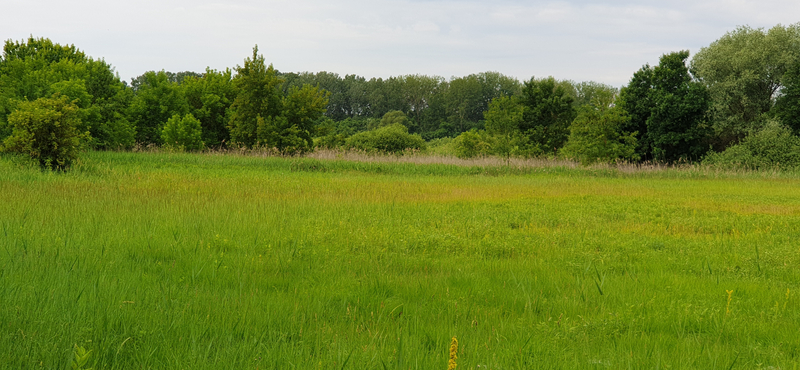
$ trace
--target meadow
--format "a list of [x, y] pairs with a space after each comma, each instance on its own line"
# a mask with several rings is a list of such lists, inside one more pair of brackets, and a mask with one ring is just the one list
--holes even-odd
[[725, 173], [687, 169], [625, 171], [611, 167], [583, 168], [563, 165], [523, 167], [381, 162], [207, 154], [91, 152], [67, 174], [42, 171], [15, 157], [0, 157], [0, 369], [67, 369], [78, 347], [91, 352], [85, 368], [118, 369], [447, 369], [451, 337], [459, 339], [457, 369], [797, 369], [800, 355], [800, 176], [789, 173]]

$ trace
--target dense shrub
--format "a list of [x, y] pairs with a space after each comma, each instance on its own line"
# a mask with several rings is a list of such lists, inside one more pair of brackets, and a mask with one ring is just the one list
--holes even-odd
[[425, 142], [418, 134], [408, 134], [408, 128], [400, 124], [393, 124], [387, 126], [368, 131], [360, 132], [348, 138], [345, 142], [345, 147], [372, 152], [398, 153], [410, 149], [425, 149]]
[[183, 150], [199, 150], [203, 148], [201, 123], [191, 114], [187, 114], [182, 117], [177, 114], [172, 116], [164, 125], [161, 136], [165, 146], [176, 149]]
[[457, 157], [462, 158], [472, 158], [480, 156], [486, 156], [492, 154], [492, 150], [494, 142], [494, 138], [485, 131], [481, 130], [479, 131], [474, 129], [465, 132], [456, 137], [453, 141], [453, 148]]
[[82, 133], [77, 129], [81, 124], [79, 108], [64, 95], [56, 95], [51, 98], [40, 98], [31, 102], [20, 102], [15, 111], [8, 116], [8, 123], [12, 134], [3, 141], [2, 151], [25, 154], [38, 161], [41, 167], [56, 170], [66, 170], [77, 158], [90, 136], [88, 132]]
[[738, 144], [734, 145], [719, 153], [712, 153], [706, 156], [702, 163], [725, 168], [742, 168], [755, 169], [778, 168], [791, 168], [800, 166], [800, 138], [792, 134], [792, 130], [788, 127], [775, 120], [768, 120], [760, 130], [748, 135]]
[[636, 133], [630, 133], [622, 131], [623, 127], [629, 126], [630, 117], [625, 111], [618, 107], [603, 109], [599, 109], [595, 107], [586, 107], [581, 109], [578, 117], [571, 123], [569, 140], [560, 153], [566, 157], [579, 160], [584, 164], [590, 164], [596, 162], [610, 162], [620, 159], [634, 160], [639, 158], [635, 153], [637, 144]]

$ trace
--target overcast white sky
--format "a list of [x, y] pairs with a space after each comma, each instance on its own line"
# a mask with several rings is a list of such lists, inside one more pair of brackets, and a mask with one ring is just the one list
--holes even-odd
[[105, 58], [126, 81], [149, 70], [202, 71], [208, 66], [217, 70], [238, 65], [251, 54], [255, 43], [268, 62], [281, 71], [323, 71], [377, 77], [418, 73], [448, 77], [493, 70], [524, 80], [536, 75], [581, 81], [592, 80], [622, 86], [645, 63], [656, 64], [661, 53], [686, 49], [694, 53], [739, 25], [769, 28], [777, 24], [789, 25], [800, 21], [800, 0], [789, 0], [567, 1], [544, 1], [350, 0], [238, 1], [178, 0], [116, 1], [103, 0], [3, 0], [0, 4], [0, 38], [21, 40], [29, 36], [46, 37], [63, 44], [73, 44], [95, 58]]

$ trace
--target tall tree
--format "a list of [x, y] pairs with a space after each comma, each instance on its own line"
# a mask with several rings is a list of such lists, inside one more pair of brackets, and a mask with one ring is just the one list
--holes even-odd
[[445, 80], [439, 76], [411, 75], [397, 77], [401, 85], [402, 97], [404, 103], [407, 108], [404, 112], [409, 116], [416, 131], [423, 125], [423, 119], [424, 112], [429, 106], [433, 95], [437, 93], [440, 86]]
[[208, 68], [201, 77], [188, 77], [183, 80], [182, 86], [192, 115], [200, 121], [202, 129], [202, 141], [208, 146], [214, 147], [222, 145], [230, 141], [230, 134], [228, 130], [228, 111], [236, 96], [236, 91], [232, 82], [232, 72], [229, 68], [224, 71], [218, 71]]
[[313, 148], [312, 134], [316, 122], [323, 114], [328, 104], [329, 92], [307, 84], [300, 88], [294, 86], [282, 100], [282, 113], [278, 116], [259, 120], [258, 135], [258, 142], [275, 148], [282, 152], [289, 153], [305, 152]]
[[165, 123], [176, 114], [182, 116], [189, 113], [190, 107], [182, 87], [176, 82], [172, 81], [168, 73], [163, 71], [149, 71], [136, 78], [137, 82], [137, 87], [128, 110], [130, 120], [136, 127], [136, 141], [143, 144], [159, 144], [163, 143], [161, 134]]
[[280, 88], [283, 80], [278, 77], [272, 65], [267, 66], [263, 55], [258, 55], [258, 47], [254, 46], [252, 58], [246, 58], [243, 66], [236, 66], [237, 76], [232, 80], [238, 92], [230, 108], [229, 125], [230, 134], [233, 141], [248, 146], [254, 146], [258, 140], [259, 119], [265, 122], [270, 121], [279, 116], [282, 110], [281, 92]]
[[0, 59], [0, 139], [11, 133], [4, 123], [7, 115], [14, 111], [20, 102], [31, 101], [56, 94], [79, 100], [78, 113], [81, 117], [81, 130], [88, 130], [93, 138], [88, 144], [100, 148], [113, 148], [130, 145], [133, 141], [133, 130], [124, 115], [130, 96], [125, 86], [114, 72], [112, 67], [103, 61], [90, 58], [73, 45], [60, 45], [48, 39], [31, 37], [21, 42], [6, 41]]
[[697, 159], [707, 150], [706, 141], [708, 133], [707, 117], [710, 101], [709, 93], [703, 84], [693, 79], [685, 63], [689, 55], [688, 50], [663, 55], [655, 69], [647, 65], [635, 73], [628, 86], [622, 89], [618, 103], [630, 116], [630, 122], [622, 129], [627, 132], [638, 132], [640, 136], [637, 152], [643, 159], [652, 159], [669, 162], [684, 159], [690, 160]]
[[794, 135], [800, 135], [800, 60], [784, 74], [783, 84], [784, 86], [780, 95], [776, 100], [774, 115], [785, 125], [791, 128]]
[[573, 99], [564, 87], [558, 84], [553, 77], [538, 79], [532, 78], [524, 83], [522, 90], [521, 101], [523, 108], [522, 119], [520, 123], [520, 129], [530, 140], [530, 154], [534, 155], [553, 154], [564, 145], [569, 134], [569, 126], [577, 114], [573, 106]]
[[783, 76], [789, 68], [800, 60], [800, 23], [786, 27], [778, 25], [767, 31], [743, 26], [731, 31], [707, 47], [703, 48], [694, 56], [691, 65], [694, 75], [707, 86], [712, 98], [712, 109], [713, 125], [717, 139], [714, 144], [718, 150], [738, 141], [762, 123], [764, 114], [770, 110], [783, 86]]

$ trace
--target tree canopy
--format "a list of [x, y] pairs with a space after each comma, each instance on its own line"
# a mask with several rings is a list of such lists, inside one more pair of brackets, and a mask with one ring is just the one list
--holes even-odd
[[[182, 146], [186, 149], [233, 147], [269, 147], [290, 155], [321, 148], [373, 147], [380, 151], [394, 151], [393, 141], [406, 148], [424, 148], [417, 140], [431, 140], [455, 155], [467, 157], [476, 155], [573, 157], [584, 161], [643, 160], [665, 162], [701, 160], [710, 151], [743, 150], [736, 143], [762, 143], [764, 138], [800, 135], [800, 23], [788, 26], [778, 25], [768, 30], [740, 26], [699, 51], [690, 61], [688, 50], [661, 55], [658, 66], [643, 65], [622, 89], [592, 81], [577, 82], [549, 77], [520, 80], [492, 71], [447, 78], [434, 75], [412, 74], [370, 79], [352, 74], [342, 76], [332, 72], [281, 72], [268, 63], [255, 46], [242, 65], [220, 71], [208, 68], [202, 72], [147, 71], [125, 84], [106, 61], [90, 57], [73, 45], [61, 45], [43, 37], [5, 42], [0, 61], [0, 141], [13, 136], [21, 121], [9, 121], [14, 112], [34, 109], [28, 103], [46, 104], [63, 100], [81, 137], [81, 146], [97, 149], [121, 149], [142, 146]], [[714, 158], [734, 158], [740, 152], [732, 152]], [[748, 152], [763, 157], [761, 149]]]

